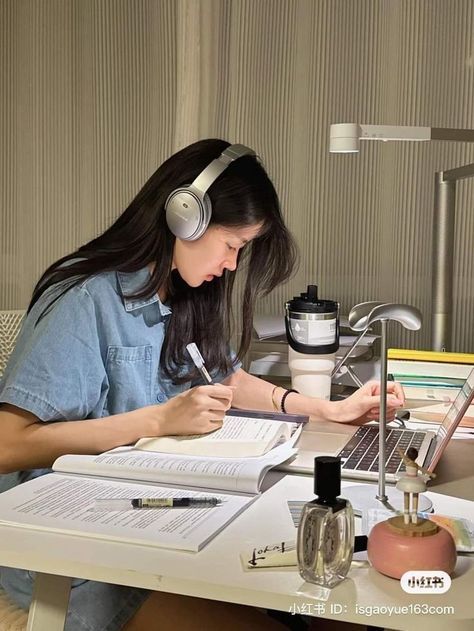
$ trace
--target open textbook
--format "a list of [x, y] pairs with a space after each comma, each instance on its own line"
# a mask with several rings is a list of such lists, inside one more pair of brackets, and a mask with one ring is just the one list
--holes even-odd
[[[135, 445], [136, 449], [166, 453], [218, 457], [251, 457], [260, 456], [266, 453], [278, 444], [290, 440], [298, 425], [280, 420], [276, 417], [270, 420], [266, 420], [259, 413], [255, 414], [256, 418], [249, 416], [252, 412], [243, 410], [240, 416], [235, 412], [224, 417], [223, 426], [211, 433], [200, 435], [170, 436], [147, 438], [140, 439]], [[291, 415], [280, 415], [286, 418]]]
[[[139, 451], [130, 447], [121, 447], [97, 456], [81, 455], [65, 455], [57, 459], [53, 466], [54, 472], [29, 481], [0, 494], [0, 522], [32, 530], [54, 531], [81, 536], [196, 552], [215, 536], [256, 498], [265, 475], [269, 469], [292, 456], [296, 450], [286, 442], [259, 458], [240, 459], [179, 456]], [[134, 509], [117, 511], [97, 510], [96, 499], [211, 496], [223, 500], [221, 505], [208, 508], [184, 508]]]

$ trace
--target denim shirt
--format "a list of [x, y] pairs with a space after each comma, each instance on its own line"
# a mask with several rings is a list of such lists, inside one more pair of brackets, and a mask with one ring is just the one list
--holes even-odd
[[[53, 292], [49, 290], [43, 294], [25, 319], [14, 349], [0, 384], [0, 402], [9, 403], [32, 413], [41, 421], [64, 421], [97, 418], [129, 411], [145, 406], [164, 403], [170, 398], [202, 382], [198, 381], [176, 385], [160, 369], [160, 356], [164, 338], [172, 309], [160, 301], [158, 295], [145, 299], [131, 299], [126, 296], [139, 290], [150, 276], [147, 268], [134, 273], [107, 272], [92, 277], [70, 289], [39, 319], [45, 308], [50, 303]], [[21, 480], [40, 475], [49, 470], [38, 470], [21, 474]], [[216, 381], [221, 381], [229, 375], [212, 375]], [[241, 365], [236, 361], [231, 372], [238, 370]]]

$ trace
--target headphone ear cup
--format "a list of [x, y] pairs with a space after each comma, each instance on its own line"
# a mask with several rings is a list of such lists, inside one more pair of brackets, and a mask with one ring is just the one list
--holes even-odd
[[189, 240], [196, 240], [202, 236], [207, 229], [210, 222], [211, 217], [212, 213], [212, 204], [210, 198], [206, 192], [201, 201], [201, 209], [202, 209], [200, 225], [197, 227], [195, 235]]
[[198, 175], [191, 184], [184, 185], [172, 191], [169, 195], [164, 206], [168, 226], [171, 232], [179, 239], [192, 241], [202, 237], [210, 222], [212, 211], [212, 203], [206, 192], [228, 165], [241, 157], [248, 155], [255, 156], [255, 152], [246, 146], [238, 144], [234, 144], [229, 146]]
[[[188, 188], [184, 187], [173, 191], [165, 202], [166, 220], [170, 231], [178, 238], [185, 240], [194, 240], [200, 237], [205, 230], [210, 218], [210, 211], [206, 207], [206, 202]], [[203, 228], [203, 218], [208, 214], [209, 218]]]

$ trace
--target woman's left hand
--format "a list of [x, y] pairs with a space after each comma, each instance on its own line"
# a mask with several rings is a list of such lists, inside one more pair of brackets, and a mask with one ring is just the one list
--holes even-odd
[[[346, 423], [361, 425], [373, 420], [378, 420], [380, 415], [380, 403], [381, 399], [380, 388], [380, 383], [375, 381], [369, 381], [346, 399], [341, 401], [333, 402], [333, 404], [336, 409], [336, 421]], [[397, 409], [404, 405], [405, 399], [402, 386], [397, 382], [387, 382], [387, 421], [394, 420]]]

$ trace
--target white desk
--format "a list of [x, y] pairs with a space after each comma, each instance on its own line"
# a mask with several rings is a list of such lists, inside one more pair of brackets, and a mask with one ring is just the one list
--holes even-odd
[[[295, 568], [243, 571], [238, 553], [262, 542], [293, 539], [296, 532], [286, 505], [286, 499], [303, 500], [313, 498], [311, 477], [271, 473], [273, 480], [279, 480], [252, 505], [199, 553], [193, 554], [42, 532], [27, 533], [22, 529], [0, 526], [0, 565], [25, 568], [39, 572], [36, 583], [37, 597], [30, 610], [28, 631], [54, 631], [62, 629], [70, 586], [69, 576], [91, 579], [287, 611], [298, 609], [315, 616], [318, 603], [324, 605], [323, 617], [408, 631], [428, 628], [419, 622], [429, 622], [430, 631], [439, 631], [446, 627], [454, 631], [473, 631], [474, 606], [472, 596], [474, 581], [474, 557], [459, 557], [451, 590], [444, 595], [414, 596], [404, 594], [398, 581], [382, 576], [369, 567], [353, 567], [346, 580], [326, 595], [319, 593], [317, 588], [304, 583]], [[365, 615], [356, 611], [356, 602], [358, 607], [397, 607], [424, 604], [430, 607], [453, 607], [455, 612], [442, 615]], [[429, 492], [437, 512], [448, 512], [474, 519], [474, 503]], [[331, 604], [342, 605], [342, 612], [338, 615], [331, 612]]]
[[474, 501], [474, 438], [472, 439], [452, 439], [447, 446], [446, 450], [436, 468], [437, 477], [429, 483], [430, 490], [434, 492], [469, 500]]

